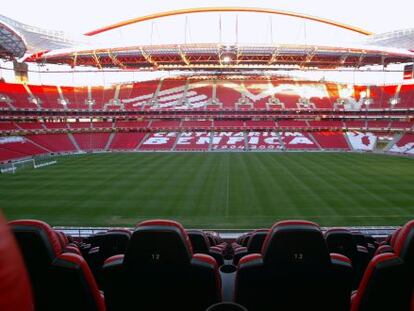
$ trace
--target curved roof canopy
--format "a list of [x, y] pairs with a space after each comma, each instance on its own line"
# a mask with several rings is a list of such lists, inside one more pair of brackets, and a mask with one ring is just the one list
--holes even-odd
[[169, 11], [157, 13], [135, 18], [126, 20], [110, 25], [85, 33], [88, 36], [92, 36], [111, 30], [123, 27], [129, 25], [164, 17], [187, 14], [220, 12], [237, 12], [260, 13], [274, 14], [299, 18], [322, 23], [337, 27], [365, 35], [370, 35], [373, 33], [361, 28], [349, 25], [328, 19], [318, 17], [295, 12], [264, 8], [240, 7], [203, 7], [199, 8], [191, 8]]
[[207, 44], [165, 45], [155, 45], [105, 48], [89, 50], [58, 50], [39, 55], [33, 55], [25, 60], [42, 63], [67, 64], [71, 66], [93, 66], [99, 68], [113, 68], [151, 70], [164, 70], [181, 69], [200, 70], [225, 68], [230, 69], [255, 69], [259, 68], [274, 69], [293, 66], [301, 68], [310, 68], [331, 69], [341, 67], [360, 67], [368, 65], [386, 65], [392, 63], [401, 63], [412, 62], [414, 58], [414, 53], [405, 50], [375, 47], [343, 47], [300, 45], [231, 45]]
[[27, 49], [24, 39], [14, 30], [8, 25], [4, 23], [0, 22], [0, 58], [4, 58], [9, 59], [19, 58], [23, 57]]

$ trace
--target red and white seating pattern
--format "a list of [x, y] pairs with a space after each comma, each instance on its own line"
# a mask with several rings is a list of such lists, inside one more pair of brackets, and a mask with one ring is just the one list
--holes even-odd
[[147, 136], [144, 140], [139, 148], [139, 150], [150, 151], [164, 151], [171, 150], [173, 147], [176, 140], [177, 134], [177, 132], [158, 132], [156, 133], [152, 133]]
[[[378, 140], [391, 142], [395, 135], [387, 133], [377, 133], [352, 131], [345, 133], [333, 131], [312, 132], [288, 131], [283, 132], [269, 131], [253, 131], [249, 132], [239, 131], [189, 131], [177, 132], [154, 132], [150, 133], [138, 132], [120, 132], [116, 133], [104, 132], [61, 133], [31, 134], [24, 136], [8, 136], [0, 137], [0, 162], [42, 154], [87, 151], [206, 151], [233, 150], [237, 151], [248, 150], [254, 151], [301, 150], [340, 150], [373, 151]], [[414, 154], [414, 134], [406, 134], [389, 149], [390, 153]]]
[[401, 153], [410, 154], [414, 155], [414, 134], [404, 134], [399, 141], [394, 144], [389, 151], [392, 152], [397, 153]]
[[210, 142], [211, 140], [211, 136], [209, 132], [182, 132], [178, 138], [176, 143], [175, 150], [180, 151], [188, 150], [190, 151], [201, 150], [199, 151], [204, 150], [205, 151], [209, 149]]
[[[414, 85], [360, 86], [349, 86], [327, 82], [266, 80], [253, 78], [244, 80], [202, 80], [178, 78], [170, 79], [147, 81], [103, 87], [80, 87], [45, 85], [27, 85], [8, 83], [0, 83], [0, 107], [4, 109], [53, 109], [57, 110], [74, 109], [113, 110], [172, 110], [215, 109], [219, 108], [231, 109], [334, 109], [340, 93], [347, 89], [349, 94], [344, 105], [338, 105], [343, 109], [401, 109], [414, 108]], [[397, 99], [396, 105], [390, 105], [393, 98]]]
[[245, 149], [245, 139], [244, 132], [214, 132], [212, 138], [212, 150], [241, 150]]
[[376, 135], [370, 132], [364, 132], [366, 133], [355, 131], [351, 132], [347, 132], [347, 137], [351, 145], [354, 150], [368, 151], [372, 151], [376, 145], [377, 137]]
[[282, 149], [282, 145], [280, 141], [279, 136], [276, 132], [250, 132], [245, 135], [247, 135], [247, 139], [248, 149], [251, 150], [278, 150]]
[[308, 133], [304, 132], [280, 132], [280, 137], [284, 145], [287, 150], [294, 149], [307, 149], [316, 150], [320, 148], [317, 145], [313, 140]]

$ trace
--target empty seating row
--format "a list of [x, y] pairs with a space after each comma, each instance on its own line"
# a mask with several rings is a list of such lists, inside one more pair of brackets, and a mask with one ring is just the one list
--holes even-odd
[[253, 131], [248, 132], [240, 131], [192, 131], [190, 132], [155, 132], [151, 133], [137, 132], [119, 132], [115, 133], [103, 132], [64, 133], [42, 134], [31, 134], [24, 136], [6, 136], [0, 137], [0, 162], [44, 154], [57, 153], [67, 153], [83, 151], [211, 151], [232, 150], [236, 151], [297, 150], [309, 150], [372, 151], [376, 148], [378, 140], [385, 139], [390, 143], [384, 151], [409, 155], [414, 154], [414, 136], [410, 133], [405, 134], [385, 135], [371, 132], [349, 131], [345, 133], [333, 131], [301, 132], [303, 131], [289, 132], [263, 131], [259, 132]]
[[88, 122], [20, 122], [0, 121], [0, 132], [9, 132], [25, 130], [30, 130], [34, 131], [39, 130], [67, 130], [110, 129], [114, 128], [125, 129], [141, 129], [164, 130], [218, 130], [222, 129], [253, 130], [277, 129], [288, 130], [311, 129], [322, 130], [326, 129], [333, 130], [349, 129], [350, 130], [391, 130], [410, 130], [414, 127], [414, 122], [392, 121], [328, 121], [317, 121], [281, 120], [277, 121], [269, 120], [249, 120], [245, 121], [239, 120], [224, 120], [216, 119], [214, 120], [186, 121], [172, 120], [130, 121], [122, 121], [108, 122], [104, 121]]
[[[342, 150], [373, 151], [379, 138], [377, 133], [353, 131], [344, 133], [329, 131], [307, 132], [298, 131], [290, 132], [263, 131], [259, 132], [253, 131], [248, 132], [240, 131], [193, 131], [191, 132], [155, 132], [151, 133], [137, 132], [93, 132], [71, 133], [31, 134], [24, 136], [8, 136], [0, 137], [0, 162], [33, 156], [41, 154], [60, 153], [67, 153], [83, 151], [211, 151], [232, 150], [236, 151], [297, 150]], [[390, 152], [413, 154], [413, 134], [405, 134], [402, 138], [393, 140]], [[387, 139], [391, 141], [393, 136], [388, 135]]]
[[[413, 274], [414, 220], [408, 223], [395, 233], [379, 247], [373, 238], [343, 229], [331, 229], [323, 233], [317, 224], [307, 221], [279, 221], [269, 229], [260, 229], [242, 236], [233, 243], [222, 242], [216, 236], [197, 230], [185, 230], [180, 223], [168, 220], [149, 220], [138, 223], [134, 230], [115, 229], [100, 233], [73, 244], [62, 232], [57, 232], [41, 221], [27, 220], [11, 221], [9, 225], [17, 240], [24, 262], [24, 267], [12, 240], [8, 235], [8, 230], [0, 220], [1, 247], [7, 247], [7, 251], [1, 253], [0, 270], [8, 272], [2, 281], [9, 281], [10, 286], [0, 286], [0, 306], [9, 304], [1, 291], [11, 291], [16, 287], [20, 288], [21, 300], [13, 303], [29, 306], [25, 310], [34, 310], [30, 305], [34, 303], [36, 310], [125, 310], [137, 307], [141, 310], [206, 310], [209, 306], [222, 301], [223, 295], [229, 288], [233, 294], [231, 299], [249, 310], [350, 310], [354, 311], [375, 310], [410, 310], [414, 280]], [[228, 253], [234, 262], [239, 252], [248, 250], [238, 261], [235, 271], [235, 277], [229, 281], [223, 274]], [[10, 276], [19, 273], [20, 283], [10, 283]], [[104, 294], [100, 293], [89, 266], [99, 278], [99, 285]], [[4, 267], [5, 255], [15, 261]], [[8, 296], [11, 302], [17, 294]], [[25, 269], [28, 273], [30, 284], [27, 280]]]

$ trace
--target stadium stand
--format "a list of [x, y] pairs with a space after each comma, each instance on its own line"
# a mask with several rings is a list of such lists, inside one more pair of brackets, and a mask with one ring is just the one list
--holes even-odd
[[68, 124], [65, 122], [48, 122], [44, 123], [44, 125], [46, 128], [47, 129], [68, 129]]
[[354, 150], [371, 151], [374, 149], [377, 140], [377, 136], [375, 134], [368, 132], [364, 133], [355, 131], [356, 132], [347, 132], [347, 137], [351, 145]]
[[11, 131], [16, 130], [19, 128], [14, 124], [16, 123], [10, 122], [0, 122], [0, 131]]
[[308, 149], [312, 150], [319, 149], [317, 145], [312, 139], [309, 133], [303, 132], [280, 132], [280, 138], [283, 144], [286, 149]]
[[320, 132], [314, 132], [311, 134], [320, 146], [323, 149], [327, 149], [327, 150], [331, 149], [342, 150], [350, 150], [350, 148], [342, 132], [326, 132], [322, 131]]
[[111, 144], [109, 145], [109, 149], [114, 151], [119, 150], [126, 150], [131, 151], [136, 149], [145, 136], [147, 134], [143, 133], [131, 132], [127, 132], [125, 133], [116, 133], [112, 140]]
[[29, 157], [35, 155], [47, 153], [47, 149], [42, 148], [34, 144], [30, 141], [23, 137], [17, 136], [11, 136], [7, 137], [0, 137], [0, 161], [4, 161], [12, 159], [16, 159]]
[[116, 121], [115, 124], [115, 128], [128, 128], [132, 129], [141, 128], [145, 128], [149, 127], [149, 122], [147, 121]]
[[76, 151], [76, 148], [70, 139], [69, 140], [68, 134], [41, 134], [39, 135], [27, 135], [27, 138], [38, 145], [52, 152], [72, 152]]
[[214, 132], [212, 135], [212, 143], [211, 149], [214, 150], [244, 150], [245, 148], [245, 137], [243, 132]]
[[74, 133], [73, 136], [77, 144], [81, 149], [85, 151], [94, 150], [104, 150], [107, 144], [110, 134], [111, 133]]
[[275, 132], [251, 132], [247, 133], [247, 142], [249, 150], [269, 150], [282, 149], [282, 145], [279, 138], [278, 134]]
[[25, 130], [43, 130], [45, 129], [43, 125], [43, 123], [37, 122], [19, 122], [14, 124], [18, 127]]
[[[77, 152], [82, 151], [181, 151], [217, 151], [221, 150], [280, 151], [291, 151], [298, 150], [321, 151], [325, 150], [340, 151], [373, 151], [376, 147], [378, 141], [385, 141], [389, 145], [383, 150], [392, 154], [401, 154], [410, 155], [414, 154], [414, 143], [413, 134], [409, 133], [404, 134], [394, 133], [349, 131], [344, 133], [330, 130], [283, 132], [257, 130], [251, 131], [196, 131], [211, 122], [189, 121], [189, 126], [184, 126], [177, 121], [123, 121], [114, 123], [114, 129], [111, 122], [76, 122], [66, 123], [62, 122], [32, 123], [18, 123], [6, 122], [4, 128], [6, 132], [15, 133], [23, 130], [30, 132], [12, 136], [5, 136], [1, 141], [1, 162], [19, 159], [41, 154]], [[228, 127], [242, 123], [242, 121], [222, 121], [220, 127]], [[150, 129], [154, 131], [149, 133], [136, 131]], [[64, 131], [64, 133], [47, 133], [51, 131]], [[154, 129], [150, 126], [153, 122], [157, 122]], [[125, 129], [132, 132], [120, 132]], [[176, 127], [181, 132], [173, 131]], [[165, 131], [159, 133], [160, 127]], [[99, 131], [89, 132], [94, 129]], [[17, 142], [11, 142], [14, 138]], [[274, 122], [264, 124], [269, 125]]]
[[399, 153], [414, 154], [414, 134], [404, 134], [401, 138], [400, 140], [399, 140], [391, 147], [390, 152]]
[[158, 132], [156, 133], [152, 133], [147, 136], [141, 144], [139, 148], [139, 150], [148, 151], [162, 151], [171, 150], [173, 147], [176, 140], [177, 134], [176, 132]]
[[260, 130], [267, 129], [271, 129], [275, 128], [275, 122], [271, 120], [248, 120], [246, 121], [245, 122], [245, 127], [248, 129], [262, 129]]
[[[208, 105], [209, 109], [242, 110], [292, 109], [333, 110], [339, 97], [338, 90], [344, 86], [332, 83], [318, 83], [306, 81], [298, 82], [286, 80], [282, 82], [276, 80], [267, 82], [260, 79], [248, 78], [244, 80], [198, 80], [190, 78], [186, 79], [169, 79], [138, 82], [130, 84], [122, 84], [105, 87], [81, 87], [42, 85], [26, 85], [1, 82], [0, 87], [2, 96], [11, 100], [11, 104], [17, 109], [72, 110], [86, 110], [90, 109], [100, 111], [115, 110], [179, 110], [204, 108]], [[383, 86], [354, 86], [353, 90], [355, 103], [361, 102], [362, 99], [371, 99], [370, 105], [361, 104], [353, 107], [361, 110], [390, 109], [402, 109], [413, 108], [414, 87], [411, 83], [400, 86], [391, 85]], [[398, 103], [394, 105], [390, 104], [392, 98], [396, 98], [397, 93]], [[117, 99], [114, 97], [118, 88], [119, 92]], [[216, 98], [213, 98], [213, 89], [215, 89]], [[5, 109], [10, 107], [4, 104]]]
[[175, 146], [175, 150], [180, 151], [205, 151], [209, 149], [210, 144], [211, 140], [211, 136], [209, 132], [182, 132], [176, 142]]

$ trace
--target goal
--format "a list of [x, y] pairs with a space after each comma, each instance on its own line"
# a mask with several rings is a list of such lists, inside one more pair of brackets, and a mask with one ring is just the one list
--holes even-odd
[[28, 168], [32, 168], [35, 169], [55, 164], [58, 162], [56, 160], [49, 156], [40, 156], [38, 157], [31, 158], [29, 159], [19, 160], [4, 164], [0, 166], [0, 173], [4, 174], [7, 173], [16, 173], [16, 171]]

